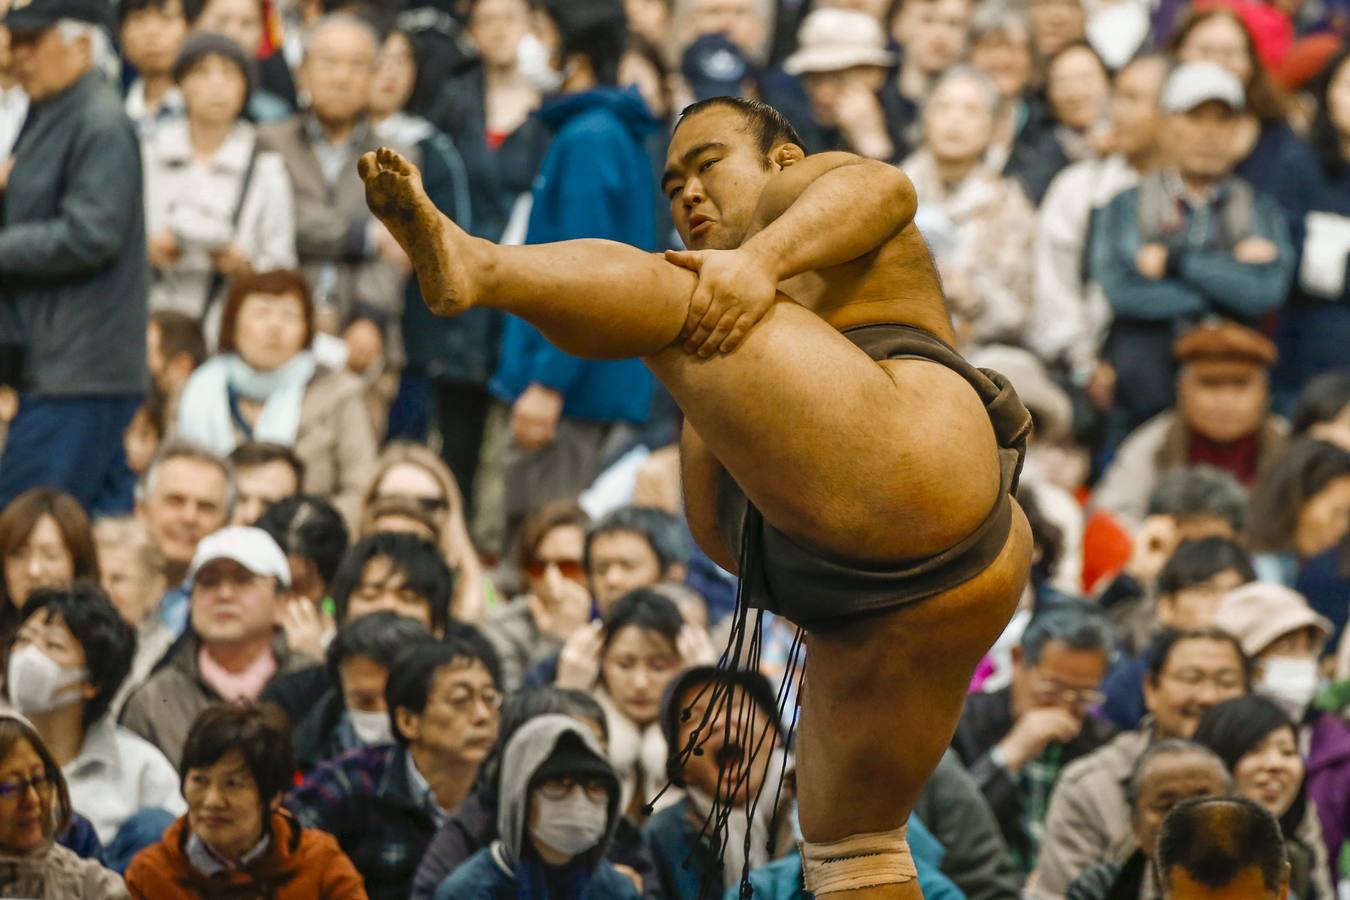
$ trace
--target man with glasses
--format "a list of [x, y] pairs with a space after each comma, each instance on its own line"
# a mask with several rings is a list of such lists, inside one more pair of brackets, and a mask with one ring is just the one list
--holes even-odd
[[1114, 733], [1114, 727], [1087, 714], [1104, 699], [1099, 687], [1108, 670], [1115, 637], [1107, 620], [1091, 606], [1077, 604], [1055, 608], [1033, 619], [1013, 653], [1014, 668], [1011, 685], [998, 693], [971, 695], [952, 743], [994, 811], [1007, 842], [1022, 872], [1030, 872], [1035, 866], [1051, 791], [1064, 767], [1104, 745]]
[[177, 769], [189, 726], [204, 709], [217, 702], [254, 702], [274, 679], [313, 665], [318, 661], [290, 650], [277, 624], [290, 590], [290, 567], [286, 556], [269, 534], [255, 527], [226, 527], [200, 541], [187, 577], [190, 588], [190, 633], [173, 648], [162, 667], [129, 698], [120, 723], [157, 746]]
[[406, 898], [418, 865], [438, 827], [468, 795], [498, 735], [502, 696], [496, 655], [480, 633], [468, 626], [454, 626], [443, 641], [411, 647], [391, 665], [384, 693], [395, 743], [361, 748], [317, 768], [285, 802], [305, 825], [332, 833], [363, 876], [370, 900]]

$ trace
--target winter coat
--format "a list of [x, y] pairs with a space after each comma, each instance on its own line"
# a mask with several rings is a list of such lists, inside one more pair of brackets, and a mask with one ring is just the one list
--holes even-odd
[[579, 893], [549, 894], [521, 891], [511, 867], [502, 854], [502, 843], [498, 841], [479, 851], [440, 885], [434, 895], [435, 900], [637, 900], [638, 894], [631, 880], [617, 871], [606, 860], [600, 860], [590, 880]]
[[1016, 900], [1020, 897], [1022, 880], [1012, 859], [996, 818], [976, 783], [961, 764], [955, 752], [948, 750], [931, 775], [914, 807], [914, 820], [919, 818], [944, 849], [940, 868], [970, 900]]
[[1313, 729], [1307, 766], [1307, 783], [1308, 795], [1319, 816], [1323, 839], [1333, 869], [1329, 874], [1334, 884], [1338, 880], [1335, 866], [1350, 835], [1350, 723], [1338, 713], [1323, 713], [1317, 720]]
[[60, 844], [50, 842], [27, 854], [0, 853], [0, 897], [28, 898], [32, 900], [121, 900], [129, 895], [121, 877], [94, 860], [84, 859]]

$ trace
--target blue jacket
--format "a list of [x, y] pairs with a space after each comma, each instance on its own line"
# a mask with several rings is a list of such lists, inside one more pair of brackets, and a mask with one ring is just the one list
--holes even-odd
[[[647, 111], [636, 91], [603, 88], [559, 98], [545, 105], [540, 115], [556, 133], [534, 188], [534, 200], [526, 241], [531, 244], [590, 238], [618, 241], [652, 252], [658, 246], [654, 196], [657, 186], [643, 139], [659, 124]], [[528, 386], [536, 383], [564, 394], [563, 416], [596, 421], [642, 423], [647, 417], [653, 389], [652, 377], [640, 360], [590, 361], [571, 356], [552, 346], [536, 329], [516, 317], [508, 317], [502, 337], [500, 363], [488, 389], [501, 401], [512, 404]]]
[[569, 892], [552, 894], [523, 891], [514, 873], [506, 869], [494, 850], [495, 844], [479, 851], [440, 884], [434, 896], [438, 900], [638, 900], [639, 896], [632, 882], [613, 868], [609, 862], [602, 860], [590, 879], [578, 893]]

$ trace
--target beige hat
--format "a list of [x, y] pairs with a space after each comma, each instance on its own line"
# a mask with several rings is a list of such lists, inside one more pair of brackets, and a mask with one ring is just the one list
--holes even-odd
[[1332, 626], [1329, 620], [1312, 609], [1301, 594], [1280, 584], [1271, 582], [1252, 582], [1231, 591], [1223, 598], [1212, 623], [1236, 637], [1247, 655], [1254, 658], [1274, 642], [1289, 633], [1311, 627], [1321, 632], [1324, 641], [1331, 636]]
[[893, 67], [897, 61], [896, 55], [888, 49], [886, 36], [879, 22], [872, 16], [859, 11], [839, 9], [821, 9], [808, 14], [799, 31], [799, 49], [784, 62], [783, 71], [794, 76], [812, 73], [835, 72], [859, 66]]

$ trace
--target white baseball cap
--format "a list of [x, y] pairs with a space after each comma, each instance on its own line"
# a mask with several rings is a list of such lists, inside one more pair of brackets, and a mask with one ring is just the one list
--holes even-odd
[[256, 575], [275, 577], [285, 587], [289, 588], [291, 583], [290, 565], [285, 554], [273, 538], [264, 529], [248, 526], [232, 526], [218, 530], [200, 541], [188, 571], [188, 582], [193, 581], [202, 567], [217, 560], [228, 559], [238, 563]]
[[863, 65], [889, 67], [897, 62], [896, 55], [887, 48], [887, 39], [879, 22], [872, 16], [859, 11], [839, 9], [822, 9], [809, 13], [799, 31], [799, 49], [784, 62], [783, 69], [788, 75], [839, 71]]
[[1234, 111], [1242, 111], [1245, 105], [1245, 90], [1236, 76], [1218, 64], [1210, 62], [1196, 62], [1183, 64], [1175, 68], [1168, 77], [1160, 97], [1160, 107], [1165, 113], [1172, 114], [1189, 112], [1205, 102], [1214, 101], [1222, 102]]

